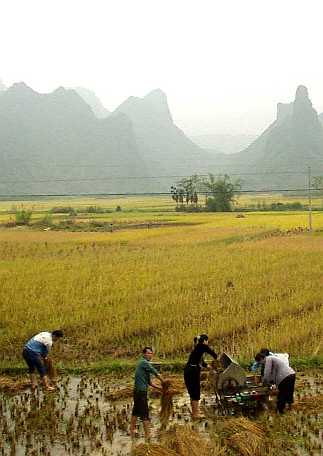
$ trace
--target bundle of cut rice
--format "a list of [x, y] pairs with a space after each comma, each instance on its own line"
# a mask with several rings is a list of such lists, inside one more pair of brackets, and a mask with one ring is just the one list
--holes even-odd
[[257, 435], [249, 431], [241, 431], [243, 432], [238, 432], [232, 435], [227, 441], [227, 445], [237, 450], [239, 455], [244, 456], [262, 456], [262, 446], [263, 440]]
[[161, 444], [141, 444], [136, 446], [132, 451], [132, 456], [225, 456], [227, 453], [227, 447], [223, 447], [216, 443], [212, 443], [201, 436], [198, 432], [194, 431], [189, 426], [174, 426], [171, 430], [163, 432], [160, 439], [161, 440]]
[[166, 428], [169, 421], [169, 419], [173, 411], [173, 397], [175, 393], [170, 380], [166, 379], [163, 383], [162, 387], [161, 404], [160, 416], [161, 428], [164, 429]]
[[[177, 395], [182, 393], [185, 389], [185, 385], [182, 377], [180, 377], [177, 375], [168, 375], [166, 381], [170, 381], [173, 394], [173, 395]], [[153, 397], [157, 397], [161, 395], [163, 393], [159, 390], [155, 389], [151, 391], [151, 396]]]
[[165, 446], [175, 451], [180, 456], [221, 456], [225, 455], [225, 448], [214, 443], [214, 444], [204, 438], [197, 432], [186, 426], [176, 426], [162, 436], [161, 440], [165, 442]]
[[265, 431], [263, 427], [256, 423], [244, 417], [240, 417], [238, 418], [231, 418], [223, 421], [222, 426], [223, 431], [227, 435], [226, 442], [228, 446], [238, 451], [238, 454], [245, 456], [262, 456], [262, 450], [265, 438]]
[[142, 443], [133, 448], [131, 455], [132, 456], [179, 456], [177, 455], [179, 454], [174, 451], [157, 444], [144, 444]]
[[105, 398], [112, 401], [123, 399], [127, 399], [132, 397], [133, 395], [133, 386], [125, 386], [108, 392], [105, 394]]
[[51, 380], [56, 381], [57, 374], [52, 359], [48, 357], [46, 357], [44, 361], [44, 363], [46, 367], [47, 373], [48, 376]]
[[231, 433], [240, 433], [238, 432], [246, 431], [259, 437], [259, 438], [263, 438], [265, 436], [265, 432], [262, 426], [261, 426], [255, 422], [248, 419], [249, 418], [242, 417], [238, 417], [240, 418], [231, 418], [224, 421], [224, 429], [230, 432]]
[[4, 376], [5, 377], [0, 377], [0, 391], [3, 392], [9, 393], [13, 393], [24, 390], [25, 389], [29, 386], [30, 386], [30, 382], [25, 380], [26, 379], [15, 378]]

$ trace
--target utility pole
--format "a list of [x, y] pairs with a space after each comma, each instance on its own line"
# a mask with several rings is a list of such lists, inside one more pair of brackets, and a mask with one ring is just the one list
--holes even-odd
[[311, 168], [312, 167], [308, 166], [308, 207], [309, 223], [308, 221], [309, 227], [309, 231], [312, 232], [312, 203], [311, 184]]

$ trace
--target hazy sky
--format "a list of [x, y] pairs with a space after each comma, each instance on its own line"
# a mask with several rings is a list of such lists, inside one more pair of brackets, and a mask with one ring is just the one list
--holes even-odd
[[189, 134], [218, 133], [258, 133], [273, 120], [277, 101], [292, 101], [297, 84], [307, 84], [314, 107], [323, 112], [323, 56], [322, 33], [323, 1], [317, 0], [140, 0], [0, 0], [0, 78], [8, 85], [16, 81], [24, 81], [37, 91], [46, 92], [54, 90], [58, 86], [83, 86], [94, 90], [110, 111], [130, 95], [142, 96], [158, 86], [166, 92], [175, 122]]

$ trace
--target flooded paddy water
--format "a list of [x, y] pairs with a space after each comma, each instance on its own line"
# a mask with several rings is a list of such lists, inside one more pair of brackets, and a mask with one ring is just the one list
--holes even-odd
[[[0, 388], [0, 455], [16, 456], [29, 455], [109, 455], [117, 456], [130, 455], [134, 445], [144, 441], [142, 425], [138, 425], [138, 437], [133, 444], [129, 435], [129, 426], [132, 408], [132, 385], [130, 379], [122, 379], [109, 376], [63, 376], [57, 383], [57, 390], [53, 392], [44, 392], [40, 386], [34, 393], [22, 380], [17, 380], [17, 389], [13, 380], [7, 388]], [[298, 373], [294, 410], [288, 412], [288, 420], [285, 424], [287, 433], [295, 435], [295, 439], [299, 441], [295, 455], [323, 455], [322, 433], [323, 425], [323, 371], [315, 371], [311, 375]], [[206, 418], [192, 424], [190, 413], [189, 398], [185, 391], [181, 376], [173, 377], [178, 390], [173, 400], [173, 412], [170, 418], [170, 425], [177, 424], [192, 427], [210, 440], [215, 434], [221, 437], [222, 424], [232, 417], [222, 417], [218, 409], [212, 389], [205, 390], [200, 404]], [[154, 443], [159, 441], [160, 422], [159, 418], [160, 398], [155, 394], [150, 399]], [[282, 424], [273, 411], [269, 410], [263, 413], [259, 420], [268, 429], [273, 431]]]
[[[88, 376], [65, 376], [57, 382], [57, 390], [53, 392], [44, 391], [40, 388], [33, 392], [22, 382], [22, 391], [12, 392], [1, 393], [0, 416], [0, 433], [2, 437], [0, 444], [0, 455], [51, 455], [80, 454], [127, 455], [131, 452], [132, 443], [129, 435], [129, 425], [132, 408], [132, 386], [124, 380], [101, 376], [96, 377]], [[172, 420], [180, 422], [188, 422], [190, 418], [189, 410], [187, 406], [189, 399], [183, 394], [174, 397], [174, 416]], [[153, 430], [157, 432], [160, 399], [156, 395], [150, 399]], [[143, 431], [138, 421], [139, 438], [135, 442], [143, 441]], [[157, 440], [157, 433], [153, 432], [153, 438]]]

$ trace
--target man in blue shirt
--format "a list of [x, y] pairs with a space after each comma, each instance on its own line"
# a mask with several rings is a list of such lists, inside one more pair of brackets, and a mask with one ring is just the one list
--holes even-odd
[[39, 372], [42, 382], [44, 386], [47, 390], [52, 391], [56, 389], [49, 385], [45, 363], [48, 354], [51, 349], [54, 342], [63, 337], [63, 332], [60, 330], [56, 330], [52, 332], [42, 332], [32, 337], [25, 345], [23, 351], [23, 357], [28, 365], [31, 382], [32, 389], [34, 390], [36, 387], [36, 382], [35, 369]]
[[159, 389], [161, 388], [151, 383], [151, 375], [156, 376], [163, 384], [163, 380], [156, 369], [154, 368], [150, 362], [153, 356], [153, 351], [151, 347], [145, 347], [143, 350], [143, 355], [138, 361], [135, 373], [134, 392], [134, 403], [131, 420], [130, 431], [131, 437], [135, 437], [137, 418], [140, 418], [143, 422], [146, 440], [149, 440], [150, 436], [150, 419], [149, 414], [148, 399], [147, 395], [149, 386]]

